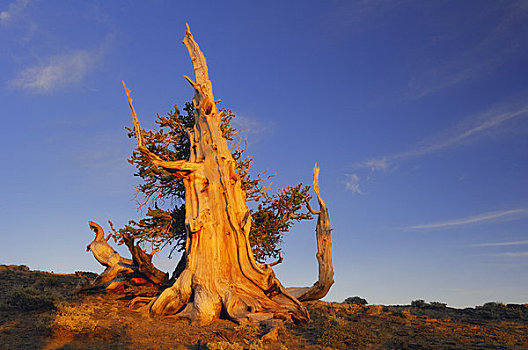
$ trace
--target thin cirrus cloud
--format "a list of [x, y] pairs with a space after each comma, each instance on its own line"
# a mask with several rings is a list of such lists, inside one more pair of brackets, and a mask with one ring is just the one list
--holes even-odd
[[322, 15], [322, 20], [329, 33], [334, 36], [347, 35], [356, 35], [359, 33], [384, 24], [387, 17], [394, 13], [396, 9], [412, 4], [412, 0], [397, 1], [377, 0], [370, 0], [368, 1], [339, 1], [327, 4], [328, 11]]
[[523, 257], [528, 256], [528, 251], [523, 251], [525, 252], [508, 252], [504, 253], [496, 254], [496, 256], [505, 257], [512, 257], [514, 258], [519, 257]]
[[[526, 30], [526, 22], [528, 18], [528, 7], [525, 2], [511, 2], [497, 8], [496, 21], [494, 25], [483, 31], [482, 36], [464, 46], [464, 49], [453, 53], [451, 57], [444, 57], [441, 62], [436, 62], [432, 68], [426, 69], [410, 79], [406, 96], [407, 100], [415, 100], [438, 91], [455, 86], [466, 81], [485, 76], [497, 68], [505, 64], [513, 57], [522, 53], [522, 49], [526, 44], [526, 38], [517, 34]], [[455, 39], [460, 36], [460, 32], [453, 32], [452, 37], [446, 36], [442, 42], [449, 42], [449, 39]], [[474, 12], [476, 17], [482, 14], [486, 15], [488, 10]]]
[[275, 125], [271, 123], [262, 123], [259, 119], [242, 114], [235, 113], [237, 117], [232, 120], [231, 125], [238, 131], [238, 135], [239, 141], [249, 137], [253, 142], [257, 142], [263, 137], [270, 135], [274, 133]]
[[46, 93], [74, 84], [78, 83], [93, 69], [94, 65], [100, 58], [102, 54], [102, 49], [94, 50], [77, 50], [62, 54], [53, 56], [48, 58], [45, 63], [32, 66], [21, 71], [18, 76], [9, 82], [10, 87], [36, 93]]
[[[99, 46], [91, 48], [83, 48], [66, 50], [62, 47], [58, 48], [52, 48], [53, 45], [44, 45], [56, 51], [54, 55], [36, 51], [33, 47], [35, 37], [30, 35], [19, 41], [20, 48], [28, 51], [27, 57], [38, 55], [39, 60], [33, 64], [21, 69], [7, 84], [11, 88], [39, 94], [47, 93], [79, 83], [92, 71], [105, 52], [112, 47], [112, 43], [115, 35], [114, 33], [108, 33]], [[30, 32], [39, 27], [36, 15], [25, 11], [32, 5], [33, 1], [29, 0], [14, 0], [0, 14], [0, 23], [5, 27], [16, 23], [28, 26]], [[41, 30], [38, 42], [46, 42], [49, 35], [47, 30]], [[19, 31], [12, 35], [20, 35]]]
[[1, 12], [0, 13], [0, 23], [3, 25], [7, 25], [15, 18], [26, 8], [30, 1], [28, 0], [17, 0], [10, 3], [7, 7], [7, 9]]
[[[472, 18], [467, 21], [488, 22], [489, 25], [481, 30], [478, 36], [469, 37], [459, 50], [453, 50], [453, 43], [464, 38], [462, 27], [457, 30], [448, 30], [456, 27], [455, 23], [441, 22], [440, 27], [436, 27], [438, 35], [432, 35], [430, 42], [424, 43], [423, 47], [428, 49], [435, 48], [440, 52], [437, 60], [429, 62], [409, 78], [407, 88], [402, 97], [407, 101], [412, 101], [437, 92], [481, 77], [491, 73], [500, 67], [508, 63], [511, 58], [523, 53], [523, 49], [526, 45], [526, 37], [518, 34], [525, 31], [528, 18], [528, 5], [522, 1], [512, 1], [494, 6], [472, 6], [471, 11]], [[390, 22], [392, 15], [401, 11], [422, 11], [426, 13], [433, 13], [438, 5], [434, 2], [427, 2], [412, 0], [393, 1], [381, 0], [369, 1], [337, 1], [322, 18], [325, 26], [332, 35], [347, 36], [353, 35], [385, 25]], [[489, 22], [490, 7], [494, 9], [494, 20]], [[422, 57], [417, 56], [415, 61], [420, 61]], [[428, 56], [429, 51], [423, 53]]]
[[498, 242], [479, 243], [468, 245], [471, 247], [492, 247], [509, 246], [528, 245], [528, 240], [522, 240], [520, 241]]
[[517, 220], [528, 216], [528, 208], [518, 208], [509, 210], [483, 213], [475, 216], [432, 223], [407, 226], [402, 228], [406, 230], [420, 230], [452, 228], [466, 225], [489, 222], [496, 220], [508, 221]]
[[385, 171], [393, 164], [397, 162], [421, 157], [448, 149], [462, 144], [467, 141], [478, 137], [499, 127], [509, 121], [528, 117], [528, 103], [520, 106], [510, 107], [509, 109], [499, 108], [495, 108], [488, 111], [475, 118], [470, 125], [460, 125], [433, 142], [425, 142], [421, 145], [409, 150], [368, 160], [355, 163], [352, 167], [355, 169], [371, 169], [371, 171]]

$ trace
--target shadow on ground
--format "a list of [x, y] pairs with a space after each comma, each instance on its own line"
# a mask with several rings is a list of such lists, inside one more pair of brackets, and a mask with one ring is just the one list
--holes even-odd
[[92, 294], [76, 295], [72, 292], [83, 278], [92, 277], [88, 272], [66, 275], [35, 271], [30, 271], [26, 266], [10, 266], [0, 265], [0, 349], [212, 349], [307, 349], [518, 349], [526, 349], [528, 336], [528, 305], [504, 305], [496, 303], [489, 303], [479, 307], [463, 309], [454, 309], [440, 303], [415, 302], [411, 305], [393, 306], [329, 303], [319, 301], [305, 303], [311, 315], [311, 321], [304, 325], [287, 324], [278, 330], [277, 336], [266, 339], [262, 337], [267, 331], [258, 325], [239, 325], [227, 320], [219, 320], [208, 326], [192, 327], [184, 320], [179, 320], [168, 317], [154, 318], [128, 308], [131, 295], [105, 294]]

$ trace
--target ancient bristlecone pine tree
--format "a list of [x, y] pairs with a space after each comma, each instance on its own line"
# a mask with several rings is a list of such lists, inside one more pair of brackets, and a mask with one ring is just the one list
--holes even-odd
[[318, 167], [314, 167], [314, 188], [320, 204], [320, 210], [311, 212], [319, 215], [317, 226], [319, 280], [311, 287], [286, 289], [279, 281], [270, 266], [257, 263], [253, 255], [248, 238], [251, 228], [250, 212], [246, 204], [246, 194], [241, 187], [241, 180], [236, 170], [237, 165], [220, 130], [221, 115], [216, 106], [204, 56], [187, 27], [184, 43], [188, 49], [194, 69], [195, 80], [186, 77], [195, 90], [193, 101], [195, 122], [194, 130], [188, 130], [191, 142], [191, 154], [188, 160], [166, 161], [147, 149], [137, 117], [133, 107], [129, 89], [125, 88], [132, 113], [138, 149], [155, 165], [166, 169], [183, 181], [185, 187], [186, 223], [187, 230], [185, 267], [174, 283], [146, 305], [150, 313], [158, 315], [174, 315], [188, 318], [195, 324], [207, 324], [219, 317], [220, 313], [238, 322], [257, 321], [273, 318], [305, 321], [309, 319], [308, 312], [300, 301], [318, 299], [325, 296], [333, 282], [333, 273], [331, 257], [330, 224], [325, 204], [319, 195], [318, 184]]

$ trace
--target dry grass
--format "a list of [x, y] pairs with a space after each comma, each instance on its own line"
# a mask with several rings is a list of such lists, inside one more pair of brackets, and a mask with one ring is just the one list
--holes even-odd
[[206, 344], [207, 348], [210, 350], [242, 350], [244, 349], [242, 345], [238, 343], [234, 343], [226, 341], [221, 341], [219, 342], [211, 342]]
[[94, 315], [95, 311], [93, 306], [87, 305], [70, 305], [62, 303], [58, 306], [56, 314], [50, 326], [54, 331], [70, 333], [76, 335], [90, 336], [94, 334], [99, 323], [98, 321], [94, 320]]
[[202, 350], [241, 349], [248, 350], [273, 349], [277, 350], [294, 349], [476, 349], [527, 349], [526, 342], [528, 338], [528, 306], [489, 303], [480, 307], [463, 310], [452, 309], [441, 303], [416, 302], [413, 306], [391, 306], [313, 302], [306, 303], [312, 319], [307, 325], [288, 324], [278, 329], [275, 342], [265, 341], [266, 328], [254, 325], [238, 325], [228, 320], [219, 320], [210, 325], [202, 327], [191, 327], [187, 321], [168, 318], [153, 318], [129, 309], [123, 295], [109, 294], [75, 295], [71, 293], [81, 277], [34, 272], [18, 267], [3, 268], [0, 264], [0, 349], [187, 349]]

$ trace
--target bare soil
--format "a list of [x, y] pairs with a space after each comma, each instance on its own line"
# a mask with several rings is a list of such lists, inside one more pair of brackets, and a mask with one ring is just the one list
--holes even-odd
[[306, 302], [312, 321], [303, 325], [288, 323], [269, 333], [269, 327], [254, 325], [240, 325], [228, 320], [219, 320], [210, 325], [199, 327], [189, 325], [187, 321], [167, 317], [155, 318], [129, 308], [130, 299], [135, 295], [153, 296], [157, 291], [148, 288], [129, 290], [122, 294], [76, 294], [71, 293], [83, 277], [90, 277], [89, 272], [65, 275], [30, 270], [24, 266], [10, 266], [0, 265], [0, 349], [256, 349], [462, 349], [528, 349], [528, 305], [488, 305], [484, 307], [456, 309], [440, 305], [402, 306], [363, 305], [320, 302]]

